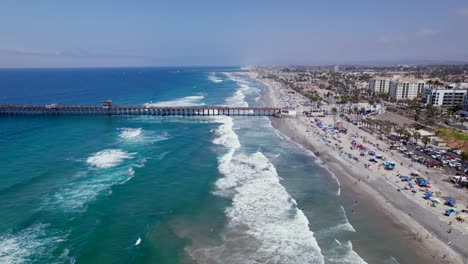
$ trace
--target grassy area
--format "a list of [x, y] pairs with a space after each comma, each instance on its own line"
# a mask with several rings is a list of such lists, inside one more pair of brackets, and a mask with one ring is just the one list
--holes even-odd
[[445, 128], [441, 128], [437, 130], [436, 135], [442, 138], [447, 140], [450, 139], [456, 139], [464, 141], [468, 141], [468, 134], [456, 131], [451, 129]]

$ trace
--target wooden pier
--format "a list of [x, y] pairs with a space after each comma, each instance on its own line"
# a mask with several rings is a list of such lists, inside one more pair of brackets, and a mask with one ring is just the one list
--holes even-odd
[[281, 108], [269, 107], [237, 107], [217, 106], [195, 107], [180, 107], [176, 106], [170, 107], [146, 106], [114, 106], [110, 100], [103, 102], [102, 106], [64, 106], [55, 104], [42, 106], [37, 105], [0, 105], [0, 116], [55, 116], [78, 115], [100, 116], [104, 115], [113, 116], [223, 116], [279, 116], [281, 113]]

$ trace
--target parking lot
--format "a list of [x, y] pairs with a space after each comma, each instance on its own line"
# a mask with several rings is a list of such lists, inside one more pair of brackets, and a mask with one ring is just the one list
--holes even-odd
[[408, 144], [406, 145], [395, 143], [390, 146], [390, 149], [397, 150], [413, 162], [418, 162], [427, 166], [428, 167], [441, 167], [449, 174], [468, 173], [468, 163], [461, 160], [461, 158], [458, 154], [453, 152], [454, 151], [459, 152], [456, 150], [447, 150], [449, 151], [441, 150], [437, 150], [431, 147], [426, 147]]

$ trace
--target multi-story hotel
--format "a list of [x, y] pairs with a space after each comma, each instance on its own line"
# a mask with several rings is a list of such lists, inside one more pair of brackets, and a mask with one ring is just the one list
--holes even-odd
[[380, 93], [389, 93], [391, 79], [389, 78], [385, 78], [377, 77], [379, 78], [375, 78], [369, 81], [369, 87], [371, 91], [371, 93], [375, 94]]
[[425, 88], [422, 94], [421, 102], [424, 104], [430, 104], [438, 106], [443, 106], [447, 107], [450, 106], [463, 105], [465, 95], [467, 94], [467, 89], [449, 89], [442, 87], [429, 86]]
[[390, 99], [396, 100], [407, 99], [413, 99], [419, 97], [422, 93], [426, 85], [425, 81], [423, 80], [403, 78], [390, 82], [389, 95]]

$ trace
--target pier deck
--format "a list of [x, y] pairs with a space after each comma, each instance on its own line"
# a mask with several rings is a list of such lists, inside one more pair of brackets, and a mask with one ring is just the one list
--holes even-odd
[[227, 116], [278, 116], [281, 112], [281, 108], [271, 107], [235, 107], [217, 106], [195, 107], [181, 107], [175, 106], [171, 107], [143, 106], [115, 106], [111, 105], [97, 106], [72, 106], [50, 105], [43, 106], [27, 105], [0, 105], [0, 116], [40, 116], [48, 115], [52, 116], [57, 115], [91, 115], [126, 116], [140, 115], [138, 116], [218, 116], [222, 115]]

